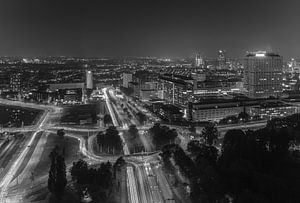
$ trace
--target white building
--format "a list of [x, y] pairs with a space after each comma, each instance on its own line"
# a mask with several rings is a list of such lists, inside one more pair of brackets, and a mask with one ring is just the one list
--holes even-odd
[[92, 71], [86, 71], [86, 88], [89, 89], [93, 89], [93, 76]]
[[123, 73], [122, 77], [123, 81], [123, 87], [129, 88], [128, 87], [128, 85], [131, 81], [132, 83], [132, 77], [133, 79], [132, 74], [128, 73]]

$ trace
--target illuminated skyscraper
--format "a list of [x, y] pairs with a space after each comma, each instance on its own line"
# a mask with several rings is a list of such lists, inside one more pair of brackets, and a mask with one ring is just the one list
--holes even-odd
[[93, 76], [92, 71], [88, 70], [90, 71], [86, 71], [86, 88], [89, 89], [93, 89]]
[[202, 66], [204, 63], [203, 59], [200, 54], [196, 54], [195, 61], [195, 66], [198, 67]]
[[218, 53], [218, 58], [219, 66], [221, 67], [225, 66], [226, 62], [226, 51], [224, 50], [219, 50]]
[[248, 53], [244, 60], [244, 72], [245, 86], [248, 91], [248, 96], [254, 98], [270, 97], [271, 96], [277, 97], [281, 95], [282, 91], [282, 72], [283, 64], [282, 57], [279, 55], [274, 53], [270, 53], [263, 51], [258, 51], [260, 52]]

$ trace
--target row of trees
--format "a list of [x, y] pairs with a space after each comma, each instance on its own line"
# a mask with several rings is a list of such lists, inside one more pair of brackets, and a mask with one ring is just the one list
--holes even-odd
[[[246, 112], [242, 111], [244, 112], [242, 112], [237, 115], [232, 115], [224, 118], [219, 121], [219, 124], [229, 124], [243, 122], [247, 122], [251, 120], [251, 119], [250, 115]], [[261, 117], [258, 116], [256, 116], [251, 118], [254, 120], [257, 120]]]
[[64, 158], [66, 153], [65, 148], [65, 144], [64, 137], [65, 133], [64, 129], [60, 129], [58, 130], [57, 131], [57, 135], [60, 139], [60, 141], [59, 145], [56, 145], [49, 155], [49, 156], [51, 163], [49, 172], [48, 183], [48, 188], [51, 193], [55, 196], [57, 202], [63, 201], [62, 200], [65, 190], [65, 188], [67, 184], [66, 173], [65, 158]]
[[144, 150], [144, 147], [141, 141], [137, 127], [134, 125], [130, 125], [129, 128], [125, 134], [126, 136], [128, 146], [131, 153], [133, 153], [140, 152]]
[[140, 112], [139, 111], [136, 115], [136, 116], [138, 120], [141, 124], [141, 125], [145, 125], [144, 124], [147, 120], [147, 118], [145, 114]]
[[[223, 201], [228, 202], [230, 198], [237, 202], [300, 202], [300, 196], [297, 190], [300, 186], [300, 178], [297, 171], [300, 169], [300, 164], [291, 159], [290, 146], [298, 140], [296, 131], [300, 121], [296, 115], [291, 118], [277, 119], [270, 122], [266, 128], [255, 131], [230, 130], [225, 134], [222, 147], [221, 152], [212, 144], [211, 139], [205, 139], [204, 143], [194, 140], [187, 144], [188, 155], [177, 145], [164, 146], [162, 156], [166, 165], [170, 165], [169, 159], [173, 158], [181, 170], [189, 179], [191, 183], [191, 198], [193, 202], [214, 202]], [[204, 128], [202, 135], [205, 137], [211, 137], [204, 134], [214, 134], [215, 130], [210, 125], [209, 130]]]
[[212, 145], [217, 141], [219, 134], [219, 133], [215, 124], [213, 123], [209, 123], [202, 129], [201, 136], [204, 140], [206, 144], [211, 145]]
[[84, 160], [80, 160], [76, 162], [73, 162], [73, 165], [70, 170], [71, 175], [76, 187], [77, 193], [81, 199], [85, 194], [89, 194], [94, 202], [105, 202], [108, 198], [111, 192], [112, 187], [113, 173], [113, 168], [110, 162], [102, 163], [99, 168], [88, 168], [88, 164]]
[[50, 154], [49, 157], [51, 161], [51, 164], [49, 172], [48, 184], [48, 188], [51, 193], [54, 194], [57, 201], [55, 202], [61, 202], [65, 191], [65, 188], [67, 184], [66, 174], [66, 170], [65, 161], [63, 155], [59, 153], [59, 149], [56, 146]]
[[97, 134], [97, 143], [99, 147], [101, 152], [116, 153], [121, 153], [123, 144], [121, 138], [120, 138], [118, 130], [113, 126], [109, 126], [111, 127], [107, 128], [106, 132], [104, 132], [102, 131]]
[[155, 123], [153, 127], [149, 129], [149, 132], [152, 137], [153, 143], [158, 149], [162, 147], [162, 146], [167, 144], [174, 143], [178, 135], [175, 129], [170, 129], [170, 128], [166, 126], [162, 126], [158, 123]]
[[105, 126], [113, 124], [112, 123], [112, 119], [110, 115], [106, 114], [105, 114], [103, 118], [103, 121]]
[[241, 201], [247, 200], [251, 202], [255, 202], [259, 201], [264, 202], [299, 202], [300, 197], [296, 191], [300, 186], [300, 180], [298, 174], [289, 169], [291, 166], [299, 170], [300, 166], [290, 159], [289, 148], [291, 144], [295, 140], [286, 127], [276, 129], [267, 127], [256, 131], [250, 131], [244, 132], [240, 130], [234, 130], [228, 131], [225, 135], [222, 148], [222, 154], [218, 160], [218, 169], [221, 175], [223, 183], [223, 191], [230, 194], [237, 199]]
[[[147, 120], [147, 118], [145, 114], [141, 112], [139, 112], [135, 114], [136, 117], [142, 126]], [[124, 112], [127, 113], [128, 118], [130, 118], [131, 120], [132, 116], [127, 107], [124, 107], [124, 106], [122, 103], [121, 106], [122, 107]]]
[[218, 154], [218, 150], [213, 146], [209, 146], [202, 144], [198, 141], [193, 141], [188, 150], [193, 154], [194, 159], [190, 158], [184, 151], [181, 147], [175, 144], [167, 145], [163, 147], [161, 156], [162, 156], [165, 165], [170, 169], [170, 158], [174, 159], [175, 163], [179, 168], [184, 175], [190, 180], [191, 188], [191, 200], [194, 202], [214, 202], [218, 196], [216, 192], [215, 192], [219, 186], [218, 185], [216, 172], [214, 168], [216, 166]]
[[187, 156], [183, 149], [178, 145], [176, 144], [169, 144], [167, 145], [163, 146], [161, 155], [164, 161], [168, 162], [170, 158], [173, 158], [175, 162], [186, 176], [193, 179], [196, 173], [196, 169], [194, 166], [194, 164], [191, 158]]

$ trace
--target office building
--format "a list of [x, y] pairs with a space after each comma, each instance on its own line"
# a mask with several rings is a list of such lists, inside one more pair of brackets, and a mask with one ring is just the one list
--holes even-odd
[[92, 71], [88, 70], [90, 71], [86, 71], [86, 88], [89, 89], [93, 89], [93, 75]]
[[226, 51], [224, 50], [219, 50], [218, 53], [218, 59], [219, 67], [224, 67], [226, 63]]
[[278, 54], [259, 51], [260, 52], [248, 53], [244, 60], [244, 74], [245, 86], [248, 91], [248, 96], [252, 98], [260, 98], [273, 96], [274, 97], [280, 97], [283, 91], [282, 84], [282, 72], [283, 64], [282, 57]]
[[140, 84], [136, 82], [129, 82], [128, 85], [128, 89], [129, 87], [132, 91], [132, 96], [138, 98], [139, 98], [140, 94]]
[[218, 121], [228, 116], [237, 115], [244, 110], [244, 108], [240, 103], [240, 102], [233, 101], [227, 100], [229, 101], [204, 101], [197, 103], [190, 103], [187, 110], [187, 119], [194, 122], [209, 121]]
[[60, 83], [56, 84], [49, 84], [49, 86], [48, 91], [53, 94], [53, 99], [58, 100], [64, 102], [81, 102], [83, 101], [83, 97], [84, 83]]
[[282, 117], [294, 114], [300, 112], [300, 108], [296, 104], [292, 105], [283, 103], [280, 99], [265, 98], [251, 99], [245, 98], [240, 100], [232, 99], [218, 99], [204, 100], [200, 102], [194, 103], [189, 103], [187, 111], [187, 119], [194, 122], [211, 121], [215, 121], [217, 122], [224, 118], [231, 116], [237, 116], [239, 113], [244, 112], [248, 113], [249, 115], [253, 117], [257, 116], [263, 119], [271, 119], [275, 117]]
[[[188, 105], [188, 103], [192, 100], [193, 94], [194, 81], [193, 78], [186, 77], [178, 75], [175, 75], [165, 74], [159, 77], [158, 98], [163, 99], [168, 103], [183, 107]], [[159, 93], [160, 89], [162, 93]]]
[[198, 67], [205, 65], [204, 64], [203, 58], [202, 58], [200, 54], [196, 54], [195, 61], [195, 66]]

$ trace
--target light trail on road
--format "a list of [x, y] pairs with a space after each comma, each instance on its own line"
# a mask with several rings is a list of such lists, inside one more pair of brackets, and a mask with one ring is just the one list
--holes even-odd
[[127, 172], [129, 189], [130, 196], [129, 194], [130, 200], [130, 202], [135, 203], [139, 203], [139, 199], [137, 195], [137, 188], [134, 176], [133, 169], [131, 166], [128, 166], [127, 168]]
[[[133, 169], [132, 167], [127, 167], [127, 174], [128, 180], [129, 194], [128, 196], [130, 197], [129, 200], [131, 203], [138, 203], [140, 202], [138, 197], [137, 186], [135, 180]], [[108, 96], [107, 93], [107, 88], [104, 88], [103, 91], [106, 102], [106, 104], [112, 118], [113, 123], [115, 127], [119, 126], [118, 122], [117, 121], [116, 116], [114, 113], [114, 111]], [[130, 152], [126, 143], [122, 131], [120, 134], [120, 138], [122, 139], [123, 145], [123, 150], [125, 155], [129, 155], [131, 153]], [[145, 203], [147, 203], [144, 189], [142, 184], [141, 187], [142, 199], [141, 201]], [[123, 130], [125, 126], [125, 130], [127, 127], [126, 125], [123, 125]], [[109, 90], [109, 93], [112, 94], [111, 90]], [[140, 179], [141, 177], [139, 179], [140, 183], [142, 180]]]
[[[115, 115], [109, 100], [109, 98], [107, 94], [107, 88], [104, 88], [103, 91], [106, 102], [106, 104], [107, 106], [112, 119], [114, 126], [119, 126], [119, 124], [118, 123]], [[120, 138], [122, 139], [123, 145], [123, 150], [125, 155], [129, 155], [130, 153], [127, 145], [123, 136], [124, 135], [120, 133]]]
[[115, 116], [113, 112], [113, 110], [110, 103], [107, 93], [107, 88], [103, 88], [104, 98], [105, 96], [106, 104], [107, 106], [113, 122], [113, 125], [117, 127], [118, 125], [119, 127], [119, 125]]

